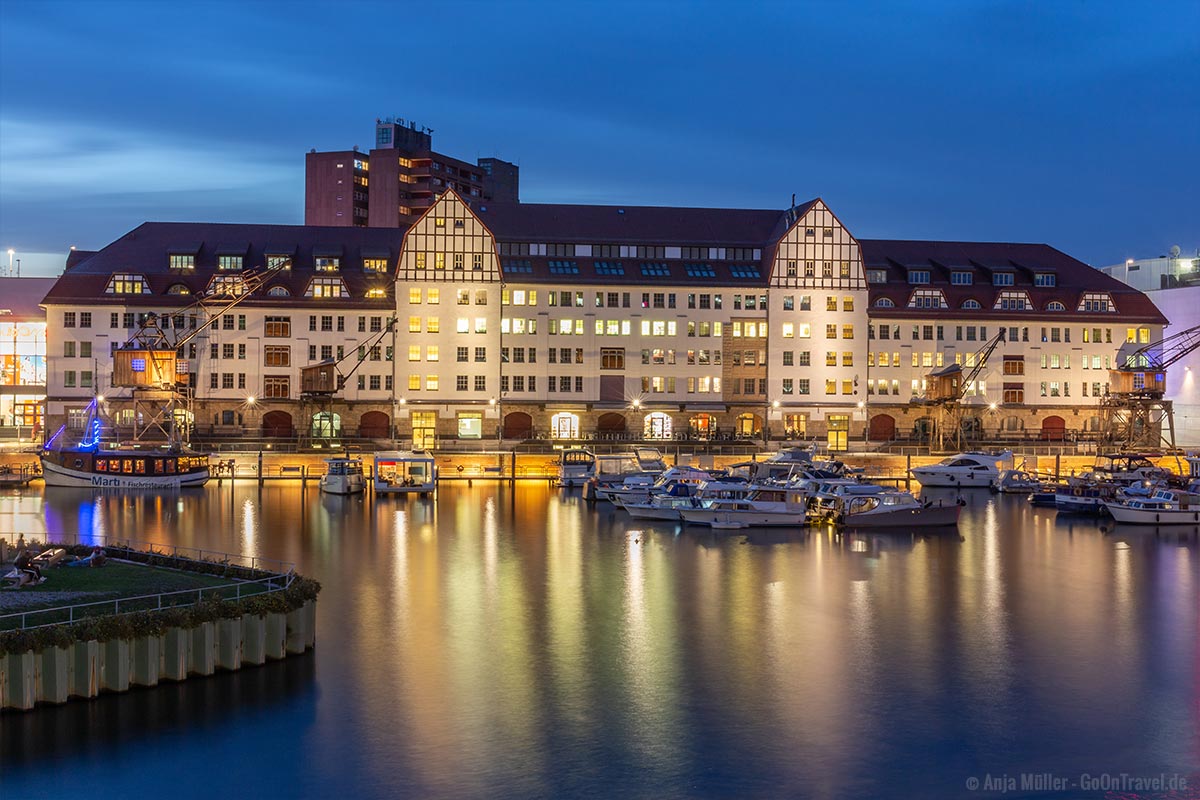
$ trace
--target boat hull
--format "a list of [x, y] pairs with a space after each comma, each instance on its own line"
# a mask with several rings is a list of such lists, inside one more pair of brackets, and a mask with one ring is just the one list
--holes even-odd
[[365, 482], [362, 475], [353, 476], [322, 476], [320, 483], [320, 490], [325, 493], [339, 495], [350, 495], [363, 493], [365, 488]]
[[373, 486], [374, 492], [378, 495], [406, 495], [415, 494], [423, 496], [434, 494], [436, 488], [433, 483], [416, 485], [402, 485], [394, 484], [382, 481], [376, 481]]
[[873, 513], [868, 512], [850, 515], [841, 520], [841, 524], [848, 528], [861, 529], [869, 528], [926, 527], [941, 527], [956, 526], [961, 509], [959, 505], [895, 509]]
[[108, 489], [165, 490], [200, 487], [204, 486], [209, 479], [209, 473], [207, 469], [180, 475], [144, 475], [102, 474], [68, 468], [43, 457], [42, 466], [45, 485], [51, 487]]
[[985, 472], [976, 473], [966, 472], [949, 472], [917, 467], [911, 470], [912, 475], [923, 487], [940, 488], [990, 488], [996, 475]]
[[1189, 525], [1194, 526], [1200, 524], [1200, 508], [1178, 509], [1136, 509], [1114, 503], [1105, 503], [1104, 506], [1116, 522], [1122, 524], [1154, 526], [1167, 525]]
[[700, 509], [681, 509], [680, 514], [685, 524], [732, 528], [741, 527], [783, 527], [797, 528], [805, 526], [805, 514], [797, 512], [748, 511], [730, 511], [699, 508]]

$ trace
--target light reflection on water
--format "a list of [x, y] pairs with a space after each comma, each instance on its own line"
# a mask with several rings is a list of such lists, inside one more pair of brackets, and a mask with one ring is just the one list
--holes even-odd
[[[541, 485], [489, 486], [443, 488], [440, 500], [340, 498], [289, 487], [224, 486], [168, 497], [60, 492], [0, 496], [0, 523], [29, 537], [102, 534], [279, 558], [322, 581], [317, 653], [292, 663], [16, 717], [4, 715], [0, 748], [4, 794], [31, 786], [56, 795], [77, 785], [65, 763], [89, 768], [88, 795], [154, 794], [169, 782], [184, 797], [218, 793], [305, 796], [658, 796], [751, 795], [958, 797], [970, 775], [1030, 772], [1196, 772], [1200, 767], [1197, 724], [1200, 565], [1196, 532], [1102, 531], [1095, 521], [1062, 519], [1015, 499], [968, 492], [958, 535], [745, 531], [732, 535], [633, 520], [605, 505], [594, 508]], [[180, 772], [204, 776], [203, 786], [176, 781]]]

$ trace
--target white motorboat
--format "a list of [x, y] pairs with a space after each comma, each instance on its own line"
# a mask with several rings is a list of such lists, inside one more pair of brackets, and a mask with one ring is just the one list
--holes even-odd
[[331, 458], [325, 460], [327, 469], [325, 474], [320, 477], [319, 487], [322, 492], [339, 495], [346, 495], [362, 493], [365, 488], [365, 478], [363, 472], [361, 458]]
[[792, 488], [758, 486], [742, 499], [713, 499], [701, 500], [699, 507], [680, 508], [680, 515], [686, 524], [719, 527], [802, 527], [806, 520], [808, 497], [802, 490]]
[[1091, 471], [1094, 480], [1121, 484], [1146, 483], [1156, 483], [1165, 481], [1172, 476], [1170, 471], [1156, 466], [1146, 457], [1140, 454], [1116, 453], [1118, 454], [1102, 454], [1097, 456]]
[[975, 452], [964, 453], [949, 457], [936, 464], [912, 468], [910, 471], [913, 477], [926, 487], [968, 488], [979, 487], [989, 487], [1000, 474], [999, 464], [1013, 456], [1009, 450], [999, 454], [991, 454]]
[[1159, 490], [1149, 497], [1132, 499], [1124, 503], [1120, 502], [1106, 501], [1104, 507], [1116, 522], [1124, 524], [1147, 525], [1200, 525], [1200, 504], [1190, 502], [1171, 490]]
[[956, 526], [962, 506], [958, 503], [922, 502], [907, 491], [885, 490], [874, 494], [853, 494], [842, 497], [835, 521], [840, 525], [853, 528], [906, 527], [910, 528]]
[[597, 490], [597, 499], [609, 499], [620, 508], [630, 502], [645, 503], [654, 495], [664, 493], [677, 485], [696, 487], [713, 478], [712, 473], [696, 468], [695, 467], [673, 467], [656, 476], [645, 473], [629, 476], [620, 484]]
[[991, 485], [992, 490], [999, 493], [1029, 494], [1041, 489], [1042, 483], [1037, 477], [1024, 470], [1014, 469], [1005, 469], [994, 479]]
[[866, 483], [850, 478], [829, 478], [825, 479], [804, 479], [793, 483], [796, 487], [802, 489], [808, 497], [808, 511], [811, 519], [823, 519], [834, 514], [839, 501], [842, 497], [852, 494], [873, 494], [886, 490], [882, 486]]
[[431, 453], [424, 451], [383, 451], [375, 454], [374, 461], [373, 490], [377, 495], [394, 494], [417, 494], [424, 497], [432, 495], [436, 490], [437, 475], [436, 462]]
[[632, 518], [641, 519], [668, 520], [677, 522], [681, 520], [680, 510], [686, 508], [695, 508], [702, 502], [694, 496], [687, 496], [664, 494], [657, 494], [651, 496], [648, 500], [626, 502], [623, 507]]
[[568, 449], [561, 452], [559, 464], [559, 475], [558, 486], [566, 488], [581, 486], [591, 477], [595, 463], [595, 456], [592, 452], [585, 449]]

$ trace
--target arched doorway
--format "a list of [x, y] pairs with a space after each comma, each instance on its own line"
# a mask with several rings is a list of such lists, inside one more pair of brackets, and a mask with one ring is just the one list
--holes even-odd
[[359, 436], [365, 438], [381, 439], [390, 438], [390, 419], [385, 413], [378, 411], [371, 411], [362, 415], [359, 425]]
[[340, 437], [342, 432], [341, 419], [340, 414], [333, 412], [319, 412], [313, 415], [311, 423], [311, 437], [315, 439], [328, 439]]
[[914, 420], [913, 431], [913, 438], [920, 442], [925, 442], [929, 441], [933, 428], [932, 420], [928, 417], [922, 417]]
[[889, 441], [895, 438], [896, 423], [895, 418], [887, 414], [878, 414], [870, 418], [869, 427], [869, 438], [873, 441]]
[[672, 421], [670, 416], [662, 412], [654, 412], [646, 415], [644, 421], [644, 426], [643, 435], [645, 439], [669, 439], [672, 435]]
[[1006, 417], [1001, 421], [1001, 430], [1008, 433], [1019, 433], [1024, 430], [1024, 421], [1019, 417], [1014, 415]]
[[963, 438], [968, 441], [980, 441], [983, 437], [983, 429], [982, 420], [976, 416], [970, 416], [963, 419], [960, 424]]
[[1065, 421], [1062, 417], [1055, 415], [1045, 417], [1042, 421], [1041, 430], [1041, 439], [1045, 441], [1063, 441], [1065, 438]]
[[293, 434], [293, 420], [289, 413], [277, 410], [273, 410], [264, 414], [262, 420], [263, 436], [267, 438], [290, 438]]
[[551, 436], [555, 439], [577, 439], [579, 436], [579, 417], [575, 414], [565, 412], [556, 414], [551, 417]]
[[760, 435], [762, 431], [762, 417], [758, 415], [749, 413], [745, 413], [738, 416], [735, 423], [735, 428], [736, 434], [740, 437], [752, 437]]
[[519, 411], [505, 414], [503, 428], [503, 439], [531, 439], [533, 432], [533, 423], [531, 415]]
[[689, 430], [693, 437], [698, 439], [705, 440], [709, 439], [715, 432], [716, 425], [714, 416], [706, 413], [701, 413], [690, 418], [689, 423]]
[[597, 421], [597, 433], [600, 438], [607, 439], [619, 438], [627, 431], [627, 424], [624, 415], [612, 412], [608, 412], [601, 415]]

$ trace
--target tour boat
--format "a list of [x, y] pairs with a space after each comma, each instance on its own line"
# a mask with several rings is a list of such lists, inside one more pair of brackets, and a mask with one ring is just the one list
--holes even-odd
[[1011, 452], [1006, 451], [1000, 454], [991, 454], [972, 452], [951, 456], [936, 464], [911, 468], [910, 473], [925, 487], [969, 488], [976, 487], [989, 487], [1000, 474], [999, 463], [1011, 457]]
[[1133, 499], [1126, 502], [1105, 501], [1104, 507], [1116, 522], [1125, 524], [1148, 525], [1200, 525], [1200, 505], [1183, 500], [1175, 493], [1168, 490], [1158, 490], [1150, 497]]
[[435, 459], [430, 453], [423, 451], [383, 451], [375, 454], [374, 465], [373, 490], [377, 495], [394, 494], [417, 494], [423, 497], [430, 496], [436, 491], [437, 472]]
[[45, 444], [39, 454], [45, 485], [51, 487], [154, 490], [159, 489], [171, 490], [204, 486], [210, 477], [209, 458], [176, 442], [157, 445], [149, 443], [113, 448], [105, 447], [100, 444], [101, 424], [94, 400], [89, 407], [89, 415], [82, 441], [73, 446], [56, 444], [64, 434], [66, 426], [62, 426]]
[[343, 495], [358, 494], [363, 492], [365, 488], [365, 479], [362, 467], [362, 460], [358, 458], [331, 458], [324, 460], [327, 466], [326, 473], [321, 476], [319, 483], [320, 490], [330, 494]]
[[842, 498], [835, 521], [840, 525], [853, 528], [901, 527], [910, 528], [956, 526], [962, 506], [957, 502], [949, 504], [927, 502], [923, 503], [907, 491], [887, 490], [870, 494], [848, 495]]
[[803, 490], [761, 486], [754, 489], [743, 499], [715, 499], [701, 500], [699, 507], [680, 508], [680, 515], [686, 524], [720, 527], [803, 527], [806, 519], [807, 497]]

